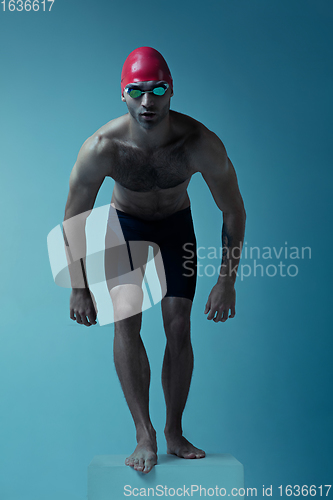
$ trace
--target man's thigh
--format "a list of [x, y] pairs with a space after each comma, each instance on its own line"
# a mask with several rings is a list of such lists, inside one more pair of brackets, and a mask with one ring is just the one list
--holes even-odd
[[197, 265], [196, 240], [191, 213], [189, 209], [175, 213], [166, 223], [163, 234], [163, 238], [157, 240], [159, 245], [163, 262], [167, 288], [166, 297], [179, 297], [188, 299], [192, 302], [194, 297], [197, 277]]
[[119, 285], [132, 284], [141, 287], [148, 258], [149, 246], [153, 247], [155, 265], [162, 291], [162, 296], [171, 297], [179, 297], [187, 299], [192, 302], [196, 288], [197, 270], [196, 241], [190, 208], [180, 211], [154, 225], [149, 224], [130, 215], [111, 209], [107, 228], [105, 258], [105, 270], [109, 290]]
[[144, 271], [148, 258], [149, 242], [140, 240], [135, 241], [137, 234], [129, 235], [124, 232], [123, 224], [115, 209], [111, 207], [109, 215], [105, 240], [105, 275], [109, 291], [115, 287], [128, 284], [142, 286]]

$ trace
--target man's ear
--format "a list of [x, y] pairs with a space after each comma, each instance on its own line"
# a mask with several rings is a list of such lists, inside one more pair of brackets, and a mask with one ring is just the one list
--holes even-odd
[[121, 94], [121, 100], [124, 102], [126, 102], [126, 100], [123, 94]]

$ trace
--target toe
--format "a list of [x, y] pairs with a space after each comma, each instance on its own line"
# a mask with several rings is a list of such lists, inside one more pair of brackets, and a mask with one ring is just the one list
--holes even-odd
[[145, 462], [145, 466], [143, 470], [144, 473], [146, 473], [150, 472], [155, 464], [152, 460], [147, 459]]
[[145, 459], [141, 458], [140, 457], [139, 462], [136, 467], [136, 470], [141, 471], [143, 471], [145, 465], [144, 464], [144, 460]]

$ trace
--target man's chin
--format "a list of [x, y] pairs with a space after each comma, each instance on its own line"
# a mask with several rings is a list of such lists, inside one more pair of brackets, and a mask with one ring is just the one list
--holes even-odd
[[138, 120], [141, 126], [147, 129], [151, 129], [155, 127], [160, 121], [156, 115], [155, 115], [152, 117], [145, 117], [144, 115], [140, 115]]

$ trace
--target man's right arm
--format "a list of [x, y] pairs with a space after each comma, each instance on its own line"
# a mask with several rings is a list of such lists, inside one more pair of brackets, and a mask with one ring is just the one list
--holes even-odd
[[83, 145], [78, 155], [77, 160], [70, 175], [69, 192], [65, 210], [64, 223], [63, 223], [65, 246], [69, 267], [72, 289], [70, 301], [70, 318], [88, 326], [96, 323], [96, 308], [92, 294], [88, 287], [85, 269], [86, 245], [85, 230], [86, 220], [93, 208], [97, 194], [105, 178], [105, 160], [101, 152], [102, 147], [100, 137], [95, 135], [88, 139]]

